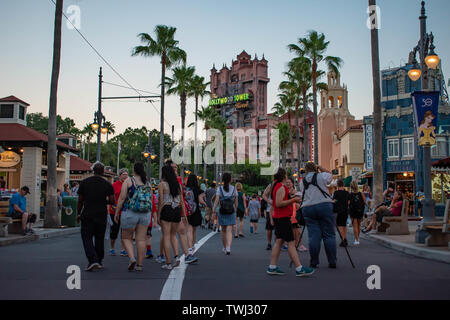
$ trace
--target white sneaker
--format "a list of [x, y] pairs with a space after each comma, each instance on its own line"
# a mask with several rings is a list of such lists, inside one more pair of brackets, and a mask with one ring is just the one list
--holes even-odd
[[227, 252], [225, 247], [224, 249], [223, 247], [222, 252], [226, 254]]
[[354, 243], [354, 245], [358, 245], [361, 243], [359, 241], [355, 240]]

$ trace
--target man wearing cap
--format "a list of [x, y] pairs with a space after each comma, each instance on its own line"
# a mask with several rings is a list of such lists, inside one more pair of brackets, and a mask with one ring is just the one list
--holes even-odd
[[104, 173], [104, 165], [97, 161], [93, 166], [94, 175], [83, 180], [80, 184], [78, 192], [78, 213], [77, 220], [81, 220], [81, 235], [85, 252], [89, 263], [86, 270], [91, 271], [95, 269], [103, 269], [102, 261], [104, 257], [104, 239], [107, 221], [107, 204], [115, 205], [114, 190], [111, 184], [102, 177]]
[[[24, 236], [28, 234], [33, 234], [34, 232], [32, 228], [33, 223], [35, 223], [36, 219], [36, 215], [26, 212], [26, 200], [25, 196], [30, 193], [28, 186], [23, 186], [20, 191], [14, 194], [10, 200], [9, 209], [8, 215], [13, 219], [22, 219], [22, 230]], [[27, 223], [29, 224], [29, 228], [27, 228]]]

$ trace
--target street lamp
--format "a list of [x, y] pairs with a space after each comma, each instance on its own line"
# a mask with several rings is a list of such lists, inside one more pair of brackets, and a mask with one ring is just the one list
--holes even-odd
[[103, 134], [107, 134], [108, 133], [108, 129], [106, 127], [102, 127], [101, 129], [101, 133]]
[[149, 134], [148, 143], [145, 147], [143, 154], [143, 155], [147, 160], [147, 173], [148, 179], [150, 182], [151, 176], [151, 160], [153, 160], [157, 157], [156, 156], [154, 153], [152, 142], [152, 131], [150, 131]]
[[100, 109], [94, 113], [94, 120], [92, 124], [91, 125], [91, 129], [92, 127], [93, 131], [97, 131], [97, 156], [96, 161], [100, 161], [100, 152], [101, 138], [101, 134], [105, 134], [109, 132], [107, 128], [102, 126], [106, 122], [106, 118], [104, 116], [101, 112], [101, 109]]

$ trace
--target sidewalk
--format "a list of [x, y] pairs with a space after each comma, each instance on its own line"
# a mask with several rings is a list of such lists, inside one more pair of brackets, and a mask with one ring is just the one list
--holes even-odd
[[36, 234], [24, 236], [19, 234], [9, 234], [8, 237], [0, 237], [0, 246], [4, 246], [8, 245], [17, 244], [44, 239], [60, 236], [67, 235], [75, 234], [80, 232], [80, 227], [63, 228], [55, 229], [46, 229], [41, 226], [43, 226], [42, 221], [39, 225], [39, 222], [33, 229]]
[[[409, 221], [409, 227], [410, 235], [395, 235], [373, 234], [361, 234], [361, 239], [372, 241], [384, 246], [404, 253], [422, 258], [434, 260], [450, 264], [450, 247], [428, 247], [424, 244], [415, 243], [415, 235], [419, 222], [417, 221]], [[353, 229], [348, 227], [349, 233], [353, 233]]]

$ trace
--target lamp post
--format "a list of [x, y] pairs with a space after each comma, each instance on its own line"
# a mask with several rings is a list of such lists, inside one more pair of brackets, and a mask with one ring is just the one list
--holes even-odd
[[[421, 86], [423, 91], [427, 91], [429, 88], [429, 69], [435, 69], [439, 64], [439, 58], [434, 51], [435, 47], [433, 43], [434, 41], [434, 37], [432, 33], [428, 34], [426, 28], [425, 1], [421, 1], [421, 14], [419, 18], [420, 22], [420, 40], [417, 46], [413, 49], [412, 56], [412, 61], [413, 67], [408, 73], [409, 78], [413, 81], [417, 81], [421, 77]], [[423, 175], [424, 193], [425, 197], [422, 203], [422, 216], [423, 214], [422, 226], [425, 224], [434, 220], [434, 202], [432, 198], [431, 173], [431, 145], [423, 145]], [[424, 243], [427, 233], [424, 232], [422, 228], [419, 228], [416, 234], [416, 242], [420, 243]], [[417, 51], [419, 53], [420, 63], [420, 67], [418, 64], [416, 58]]]
[[148, 143], [145, 147], [143, 154], [146, 159], [147, 157], [147, 173], [148, 179], [150, 182], [151, 178], [151, 160], [153, 160], [157, 157], [156, 156], [154, 153], [154, 151], [152, 143], [152, 131], [150, 131], [149, 134]]
[[100, 67], [99, 76], [99, 81], [98, 104], [98, 108], [96, 112], [94, 114], [94, 121], [91, 125], [92, 129], [97, 132], [97, 150], [96, 161], [100, 161], [101, 159], [100, 146], [101, 148], [101, 134], [105, 134], [108, 132], [108, 128], [102, 127], [106, 120], [102, 113], [101, 109], [102, 105], [102, 67]]

